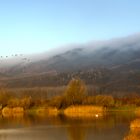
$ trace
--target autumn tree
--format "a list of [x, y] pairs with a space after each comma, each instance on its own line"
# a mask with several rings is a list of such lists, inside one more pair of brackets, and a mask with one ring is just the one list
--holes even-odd
[[82, 104], [82, 100], [86, 97], [87, 93], [87, 89], [85, 83], [81, 80], [79, 78], [77, 79], [72, 79], [69, 83], [66, 90], [64, 95], [65, 95], [66, 104], [69, 105], [71, 105]]

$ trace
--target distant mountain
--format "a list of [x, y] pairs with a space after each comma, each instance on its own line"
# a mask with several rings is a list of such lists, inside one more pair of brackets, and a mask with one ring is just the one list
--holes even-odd
[[5, 59], [1, 58], [0, 63], [0, 83], [3, 83], [2, 86], [11, 87], [16, 87], [16, 86], [20, 87], [47, 86], [66, 85], [72, 76], [78, 76], [85, 80], [88, 85], [94, 85], [102, 87], [105, 91], [110, 92], [118, 91], [120, 92], [129, 91], [140, 92], [140, 34], [130, 36], [117, 39], [113, 39], [104, 41], [91, 42], [86, 44], [78, 45], [73, 45], [66, 47], [61, 48], [60, 50], [56, 49], [42, 54], [38, 54], [29, 56], [18, 56], [13, 58]]

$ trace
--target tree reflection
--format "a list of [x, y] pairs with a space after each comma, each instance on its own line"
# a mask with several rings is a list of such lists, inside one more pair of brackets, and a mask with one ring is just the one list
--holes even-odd
[[78, 126], [78, 127], [74, 125], [73, 125], [69, 127], [68, 128], [68, 132], [69, 136], [68, 134], [69, 140], [85, 140], [86, 139], [87, 129], [86, 127], [82, 127]]

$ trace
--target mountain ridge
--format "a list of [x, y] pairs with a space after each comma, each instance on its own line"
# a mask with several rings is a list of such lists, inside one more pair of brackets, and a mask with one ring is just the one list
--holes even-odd
[[[72, 48], [65, 48], [67, 49], [51, 52], [45, 53], [28, 57], [24, 55], [14, 59], [12, 66], [12, 59], [2, 60], [0, 61], [1, 65], [0, 66], [0, 82], [1, 88], [4, 84], [4, 87], [16, 87], [16, 85], [20, 87], [24, 87], [45, 86], [55, 86], [66, 85], [70, 79], [74, 76], [78, 76], [82, 79], [86, 81], [86, 83], [91, 85], [95, 84], [97, 86], [103, 87], [107, 86], [105, 91], [110, 91], [110, 86], [114, 87], [114, 90], [118, 91], [122, 90], [123, 92], [125, 88], [126, 91], [132, 87], [133, 91], [139, 92], [140, 90], [139, 88], [140, 82], [139, 76], [140, 72], [140, 34], [137, 34], [122, 38], [103, 41], [72, 46]], [[103, 75], [102, 78], [97, 74], [97, 71]], [[91, 80], [92, 78], [94, 79], [96, 74], [98, 75], [96, 80]], [[74, 74], [80, 72], [84, 74], [83, 78], [81, 74]], [[91, 77], [87, 74], [91, 72]], [[69, 78], [68, 75], [72, 75]], [[121, 84], [125, 86], [123, 88]], [[64, 77], [61, 75], [65, 75]], [[59, 79], [58, 81], [55, 79]], [[19, 82], [17, 85], [17, 81]]]

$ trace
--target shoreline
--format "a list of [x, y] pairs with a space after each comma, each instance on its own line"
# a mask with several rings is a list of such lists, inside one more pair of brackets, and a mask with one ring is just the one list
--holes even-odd
[[121, 109], [116, 107], [117, 108], [106, 108], [102, 106], [85, 105], [76, 105], [74, 106], [70, 106], [64, 109], [58, 109], [54, 107], [36, 107], [28, 109], [27, 110], [22, 108], [23, 107], [13, 107], [15, 108], [4, 107], [1, 111], [2, 116], [6, 117], [15, 116], [21, 116], [25, 114], [34, 115], [44, 115], [51, 116], [64, 115], [70, 117], [97, 117], [102, 116], [105, 114], [103, 113], [112, 112], [132, 112], [136, 114], [136, 110], [139, 110], [136, 107], [128, 108], [127, 109], [122, 107]]

